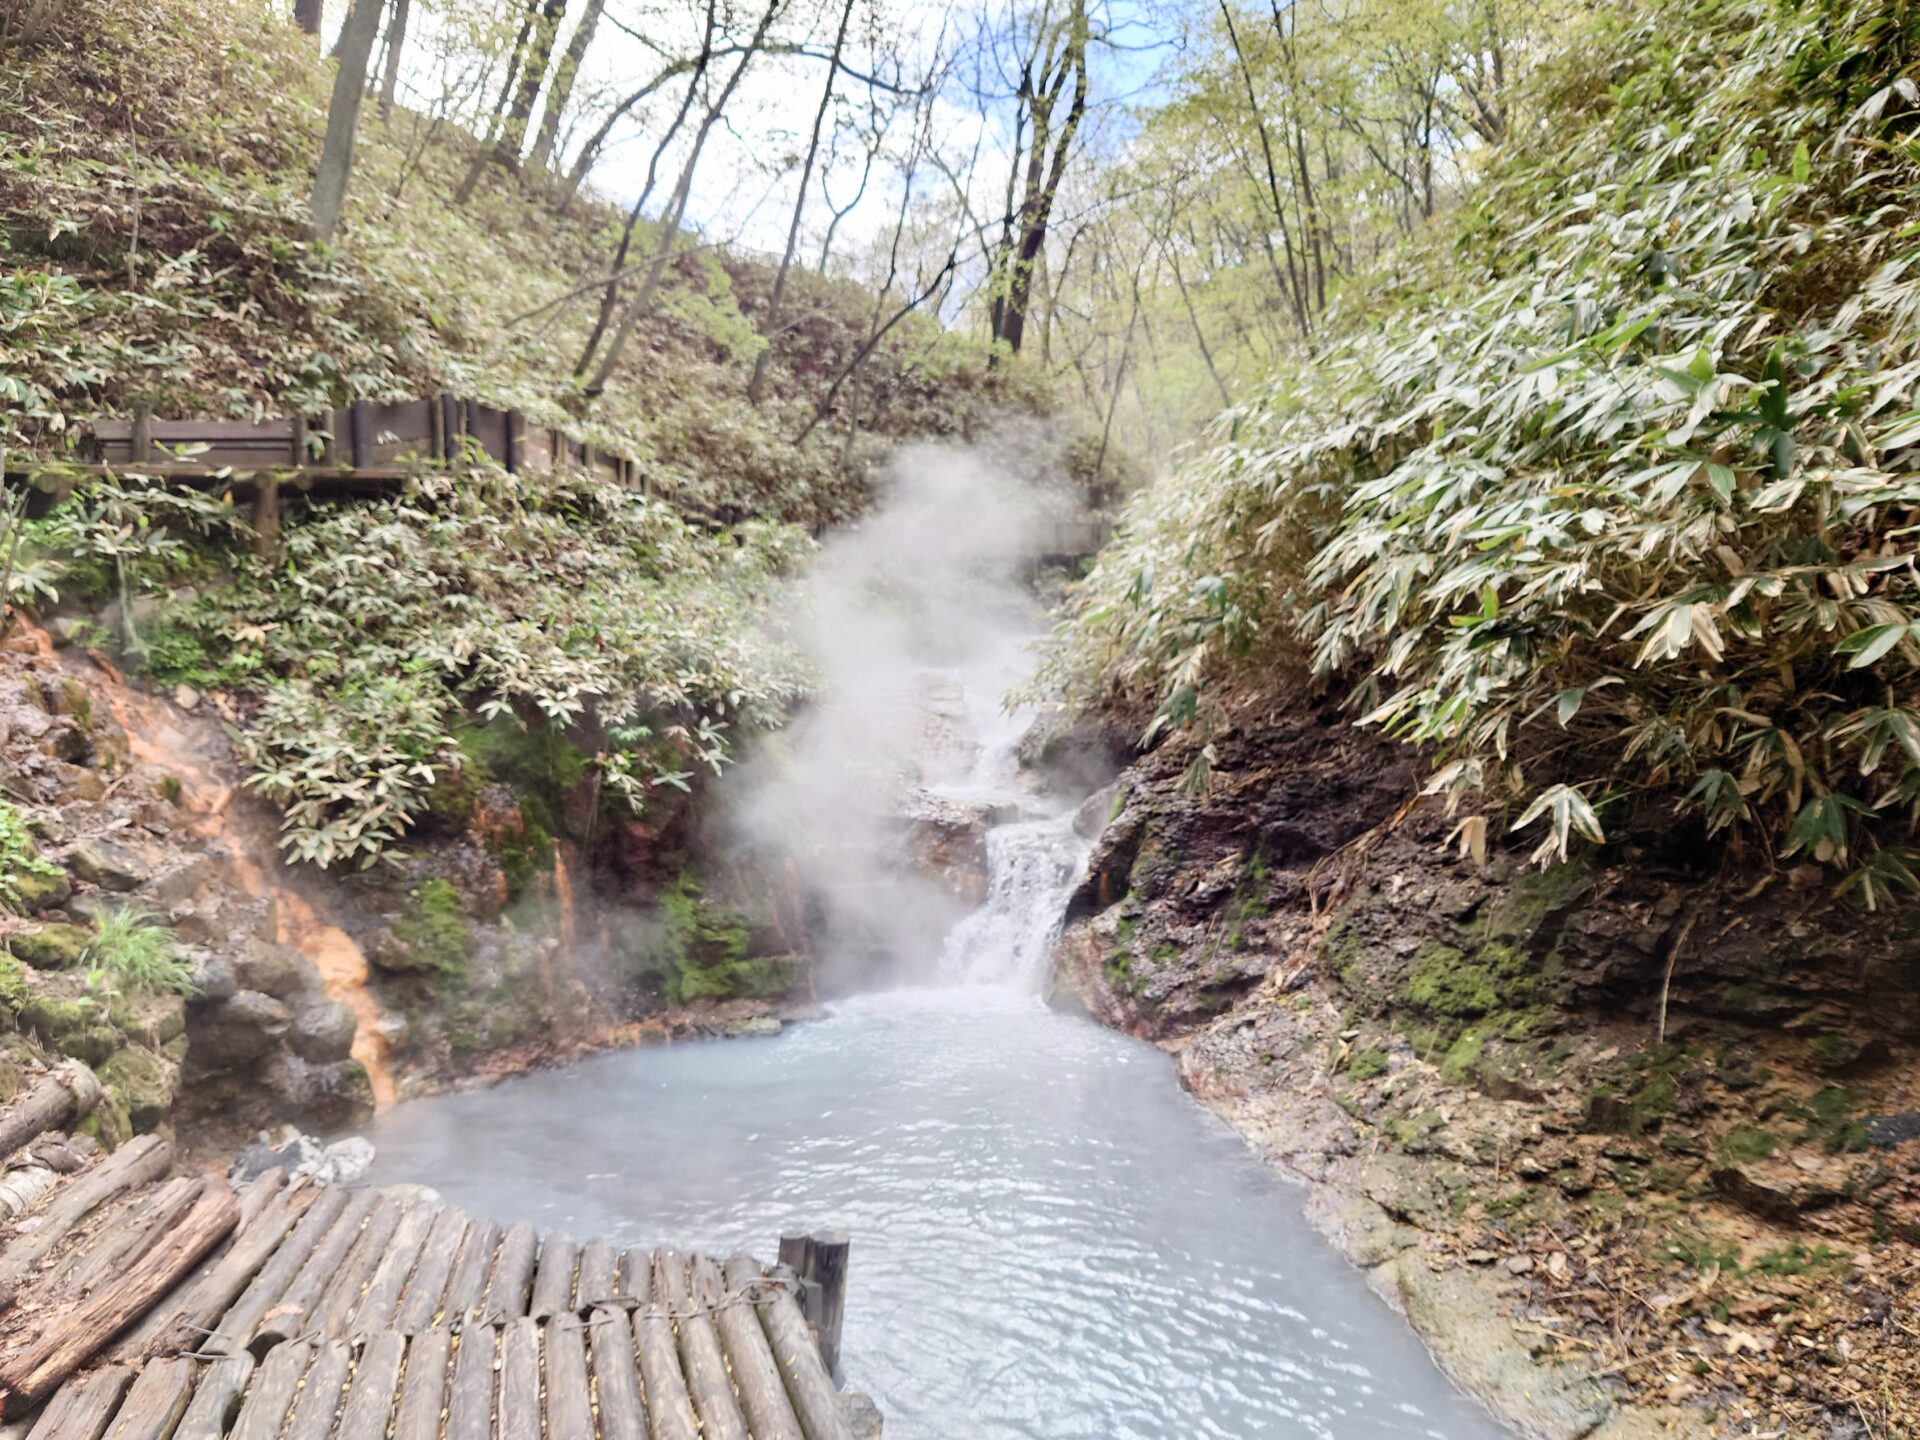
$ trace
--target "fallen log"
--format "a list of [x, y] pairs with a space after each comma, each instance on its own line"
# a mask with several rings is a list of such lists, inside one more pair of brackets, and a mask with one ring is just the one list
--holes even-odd
[[590, 1348], [594, 1383], [599, 1405], [600, 1432], [603, 1440], [647, 1440], [647, 1413], [640, 1396], [632, 1332], [625, 1310], [605, 1306], [594, 1312], [590, 1334]]
[[0, 1254], [0, 1297], [10, 1301], [14, 1292], [67, 1235], [96, 1209], [132, 1189], [160, 1178], [171, 1168], [172, 1148], [152, 1135], [137, 1137], [87, 1171], [75, 1177], [53, 1194], [34, 1229], [17, 1235]]
[[321, 1237], [306, 1261], [286, 1289], [261, 1318], [249, 1346], [258, 1356], [274, 1346], [306, 1333], [311, 1315], [360, 1237], [361, 1229], [382, 1197], [380, 1192], [369, 1190], [351, 1191], [338, 1222]]
[[495, 1382], [496, 1329], [483, 1324], [466, 1327], [461, 1333], [455, 1359], [448, 1403], [446, 1440], [488, 1440], [491, 1435]]
[[175, 1434], [192, 1398], [195, 1364], [184, 1356], [155, 1361], [142, 1370], [120, 1406], [105, 1440], [167, 1440]]
[[96, 1371], [65, 1390], [50, 1403], [28, 1435], [28, 1440], [99, 1440], [132, 1378], [131, 1369], [115, 1366]]
[[396, 1313], [395, 1328], [408, 1336], [428, 1329], [442, 1309], [442, 1300], [468, 1227], [468, 1219], [464, 1212], [452, 1207], [444, 1207], [436, 1215], [414, 1271], [407, 1282]]
[[222, 1440], [232, 1429], [255, 1364], [251, 1355], [242, 1352], [215, 1361], [209, 1366], [171, 1440]]
[[0, 1113], [0, 1158], [7, 1157], [48, 1130], [89, 1113], [102, 1095], [100, 1083], [89, 1068], [76, 1059], [62, 1064], [41, 1079], [21, 1097]]
[[16, 1414], [43, 1399], [64, 1379], [109, 1342], [127, 1323], [150, 1307], [232, 1230], [238, 1221], [238, 1203], [225, 1180], [201, 1180], [198, 1198], [176, 1225], [110, 1281], [89, 1294], [45, 1311], [11, 1314], [0, 1328], [0, 1413]]
[[134, 1362], [195, 1348], [275, 1251], [317, 1193], [311, 1187], [290, 1191], [283, 1188], [283, 1172], [276, 1169], [261, 1174], [239, 1192], [240, 1218], [230, 1245], [216, 1252], [115, 1345], [111, 1354], [117, 1360]]

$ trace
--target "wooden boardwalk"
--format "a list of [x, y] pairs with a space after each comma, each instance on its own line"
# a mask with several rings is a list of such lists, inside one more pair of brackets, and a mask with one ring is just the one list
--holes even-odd
[[419, 1190], [292, 1184], [272, 1170], [235, 1189], [220, 1177], [174, 1176], [166, 1142], [141, 1136], [109, 1155], [56, 1129], [89, 1102], [90, 1075], [75, 1067], [40, 1080], [0, 1116], [0, 1349], [0, 1414], [23, 1421], [0, 1432], [33, 1440], [484, 1440], [853, 1440], [852, 1428], [801, 1303], [809, 1288], [784, 1267], [586, 1240], [478, 1219]]

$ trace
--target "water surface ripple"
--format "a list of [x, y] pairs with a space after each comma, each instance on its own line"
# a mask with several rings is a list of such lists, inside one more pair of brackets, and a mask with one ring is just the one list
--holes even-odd
[[1190, 1440], [1200, 1437], [1437, 1437], [1476, 1440], [1502, 1431], [1449, 1386], [1405, 1326], [1305, 1224], [1298, 1191], [1254, 1158], [1225, 1126], [1181, 1092], [1163, 1054], [1006, 990], [976, 987], [870, 996], [838, 1006], [830, 1019], [773, 1038], [618, 1052], [479, 1092], [400, 1104], [375, 1122], [378, 1181], [425, 1181], [479, 1214], [618, 1240], [770, 1255], [782, 1228], [841, 1226], [854, 1234], [844, 1358], [847, 1382], [876, 1396], [891, 1440]]

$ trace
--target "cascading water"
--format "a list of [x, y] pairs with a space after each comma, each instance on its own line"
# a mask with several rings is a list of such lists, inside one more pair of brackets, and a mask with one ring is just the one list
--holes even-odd
[[1073, 829], [1071, 812], [1057, 817], [1003, 824], [991, 829], [986, 840], [988, 891], [984, 904], [957, 924], [946, 939], [939, 974], [945, 983], [963, 985], [1005, 985], [1027, 994], [1040, 994], [1047, 980], [1050, 957], [1068, 896], [1079, 877], [1089, 847]]

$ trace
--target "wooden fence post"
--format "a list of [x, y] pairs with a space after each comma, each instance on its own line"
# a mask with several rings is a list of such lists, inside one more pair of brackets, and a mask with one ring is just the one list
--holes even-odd
[[266, 473], [255, 478], [251, 517], [251, 524], [255, 533], [254, 550], [256, 556], [264, 561], [274, 560], [278, 554], [280, 527], [280, 479], [276, 474]]
[[130, 439], [130, 458], [134, 464], [146, 464], [151, 456], [151, 426], [152, 416], [151, 407], [143, 401], [133, 405]]
[[504, 414], [505, 447], [504, 466], [508, 473], [517, 474], [521, 467], [519, 451], [524, 429], [524, 418], [517, 409], [508, 409]]
[[349, 423], [351, 442], [351, 460], [355, 470], [369, 468], [371, 461], [371, 442], [367, 401], [356, 399], [351, 402], [349, 413]]

